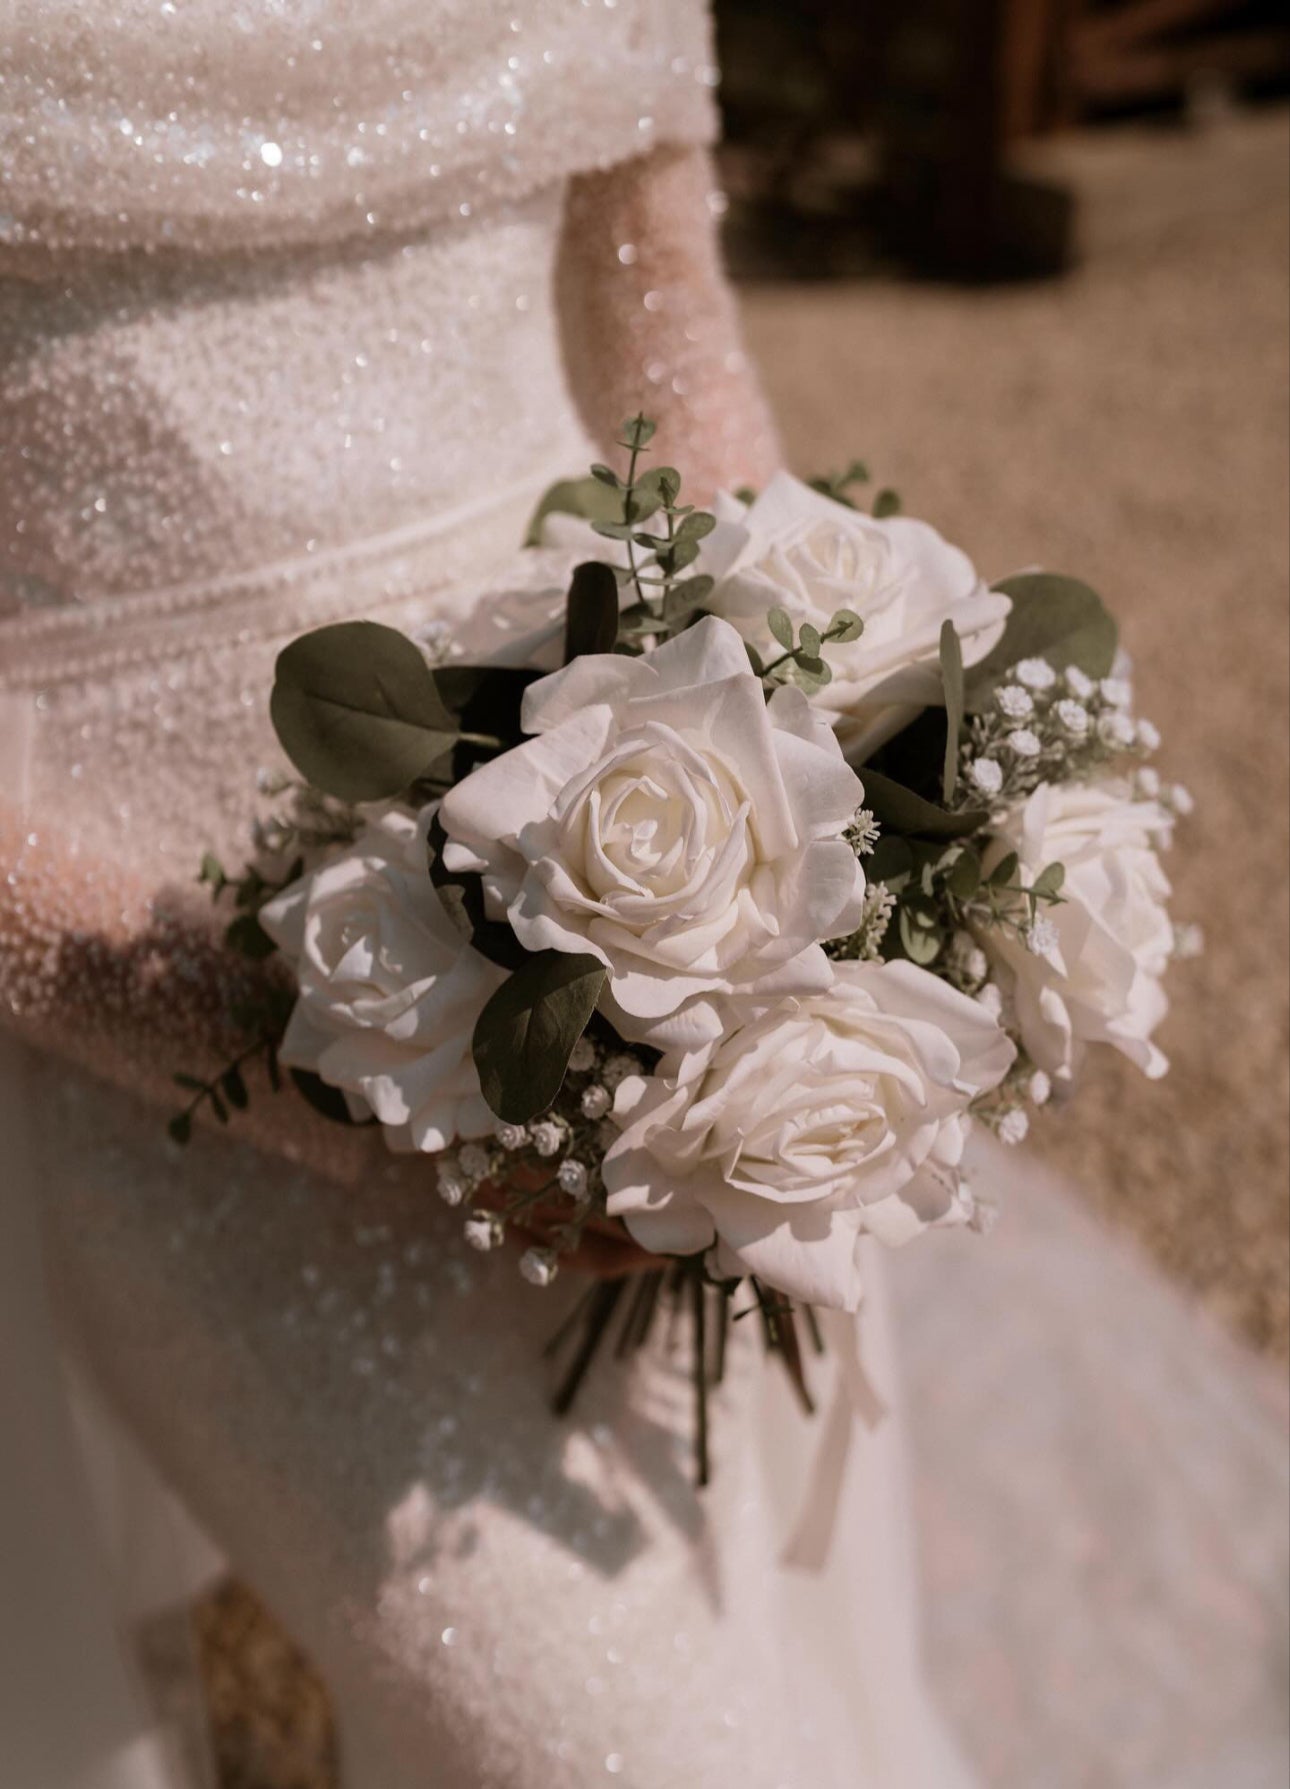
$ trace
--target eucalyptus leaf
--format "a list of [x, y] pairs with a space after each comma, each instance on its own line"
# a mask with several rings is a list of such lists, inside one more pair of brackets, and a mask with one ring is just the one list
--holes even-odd
[[656, 423], [640, 413], [623, 423], [623, 442], [627, 447], [640, 449], [647, 445], [656, 432]]
[[872, 852], [863, 861], [867, 883], [881, 882], [889, 886], [906, 880], [914, 869], [914, 854], [907, 840], [896, 835], [884, 833], [877, 841]]
[[942, 625], [939, 643], [940, 668], [944, 689], [947, 724], [947, 731], [942, 784], [942, 799], [947, 804], [952, 800], [957, 781], [960, 737], [965, 709], [964, 667], [960, 642], [952, 621], [947, 618]]
[[230, 1105], [239, 1110], [245, 1110], [250, 1102], [242, 1070], [236, 1065], [231, 1065], [220, 1077], [220, 1088]]
[[982, 872], [980, 861], [975, 852], [965, 848], [956, 858], [946, 877], [946, 885], [950, 893], [961, 901], [968, 901], [975, 895], [981, 884]]
[[388, 798], [405, 790], [452, 745], [458, 730], [442, 701], [426, 661], [414, 643], [395, 629], [359, 620], [320, 628], [293, 641], [278, 655], [270, 715], [282, 747], [309, 784], [345, 801], [365, 802]]
[[903, 900], [898, 910], [899, 935], [906, 954], [912, 962], [925, 967], [934, 962], [941, 953], [943, 938], [934, 916], [929, 915], [920, 905]]
[[555, 482], [542, 496], [529, 521], [524, 540], [526, 548], [542, 545], [545, 520], [552, 515], [569, 515], [592, 522], [621, 519], [622, 501], [616, 478], [613, 484], [602, 478], [598, 469], [592, 476]]
[[818, 629], [809, 623], [802, 623], [800, 630], [800, 644], [803, 651], [808, 657], [817, 659], [821, 656], [822, 646], [822, 640]]
[[618, 635], [619, 619], [618, 585], [613, 570], [603, 563], [588, 561], [577, 566], [574, 571], [567, 600], [564, 655], [566, 665], [579, 655], [611, 653]]
[[937, 838], [965, 837], [977, 831], [989, 820], [986, 810], [963, 810], [951, 813], [868, 767], [863, 767], [859, 772], [864, 788], [864, 801], [885, 831]]
[[1060, 862], [1053, 862], [1046, 866], [1036, 878], [1030, 891], [1037, 896], [1053, 897], [1058, 894], [1065, 881], [1065, 866]]
[[855, 612], [844, 608], [833, 613], [827, 632], [834, 643], [843, 644], [850, 643], [860, 638], [864, 631], [865, 624], [863, 618]]
[[563, 1082], [571, 1052], [593, 1013], [608, 974], [603, 962], [589, 954], [547, 950], [533, 954], [490, 998], [477, 1020], [472, 1047], [484, 1099], [503, 1122], [523, 1124], [553, 1104]]
[[787, 611], [778, 605], [770, 609], [767, 616], [768, 628], [776, 642], [786, 650], [793, 650], [795, 640], [793, 623]]
[[1096, 680], [1110, 674], [1119, 642], [1117, 626], [1095, 591], [1079, 580], [1050, 573], [1026, 573], [1001, 581], [994, 589], [1010, 597], [1013, 605], [1001, 638], [992, 651], [968, 672], [966, 693], [969, 712], [982, 709], [1005, 674], [1021, 660], [1041, 657], [1059, 672], [1074, 665]]
[[891, 489], [886, 488], [879, 491], [875, 496], [872, 507], [872, 515], [877, 519], [885, 519], [901, 512], [902, 504], [898, 493]]
[[186, 1145], [190, 1142], [192, 1133], [192, 1119], [190, 1113], [185, 1112], [176, 1114], [168, 1121], [167, 1130], [172, 1141], [181, 1147]]
[[698, 541], [709, 535], [717, 525], [715, 515], [708, 512], [696, 511], [683, 518], [677, 536], [682, 539]]
[[1016, 852], [1008, 854], [997, 864], [988, 877], [988, 884], [993, 887], [1002, 888], [1010, 884], [1017, 872], [1019, 865], [1019, 858]]

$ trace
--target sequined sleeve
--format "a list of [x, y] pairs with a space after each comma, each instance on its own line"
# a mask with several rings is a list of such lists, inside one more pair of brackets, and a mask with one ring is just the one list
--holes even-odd
[[53, 253], [170, 248], [210, 252], [380, 236], [460, 217], [594, 168], [609, 167], [659, 144], [707, 144], [717, 133], [710, 23], [704, 0], [430, 0], [369, 0], [362, 6], [298, 8], [251, 0], [232, 9], [225, 0], [39, 0], [0, 13], [0, 271], [39, 276]]

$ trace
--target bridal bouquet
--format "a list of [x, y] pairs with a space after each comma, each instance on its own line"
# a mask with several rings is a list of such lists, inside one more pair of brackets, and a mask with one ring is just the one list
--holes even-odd
[[[854, 503], [864, 468], [808, 486], [786, 475], [705, 512], [684, 503], [677, 471], [643, 464], [654, 430], [642, 416], [624, 426], [625, 467], [552, 489], [533, 526], [578, 531], [595, 547], [559, 589], [540, 588], [451, 638], [418, 641], [368, 621], [321, 628], [281, 652], [271, 706], [276, 733], [303, 780], [259, 834], [260, 861], [234, 882], [209, 858], [202, 877], [238, 903], [229, 941], [254, 955], [281, 954], [293, 979], [245, 1017], [249, 1044], [333, 1117], [379, 1123], [392, 1149], [427, 1155], [441, 1198], [463, 1210], [466, 1243], [485, 1251], [522, 1232], [521, 1274], [546, 1286], [591, 1234], [632, 1241], [639, 1273], [596, 1283], [572, 1318], [577, 1348], [559, 1400], [565, 1405], [615, 1313], [624, 1347], [643, 1341], [662, 1295], [692, 1306], [701, 1403], [737, 1289], [807, 1397], [796, 1314], [860, 1305], [864, 1238], [900, 1245], [940, 1225], [986, 1226], [991, 1204], [962, 1171], [973, 1122], [1016, 1144], [1035, 1109], [1070, 1085], [1089, 1046], [1112, 1045], [1154, 1076], [1166, 1065], [1151, 1036], [1166, 1008], [1161, 977], [1189, 941], [1171, 926], [1160, 852], [1189, 799], [1150, 768], [1156, 730], [1135, 714], [1114, 623], [1093, 590], [1069, 578], [1029, 572], [988, 588], [962, 553], [882, 493], [867, 514]], [[224, 1117], [247, 1098], [241, 1059], [213, 1079], [179, 1077], [192, 1099], [171, 1130], [183, 1142], [199, 1107]], [[493, 647], [472, 660], [469, 642], [494, 626]]]

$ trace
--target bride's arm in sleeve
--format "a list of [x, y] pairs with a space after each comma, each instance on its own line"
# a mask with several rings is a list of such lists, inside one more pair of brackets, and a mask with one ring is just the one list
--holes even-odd
[[685, 475], [687, 493], [706, 500], [719, 487], [761, 486], [780, 463], [779, 444], [763, 394], [743, 348], [734, 298], [724, 274], [720, 252], [718, 183], [709, 154], [703, 149], [662, 147], [642, 157], [572, 181], [567, 200], [559, 272], [559, 296], [568, 375], [586, 426], [604, 452], [617, 436], [623, 419], [642, 409], [658, 423], [663, 452]]
[[[23, 812], [0, 787], [0, 1020], [22, 1039], [155, 1103], [158, 1129], [188, 1098], [173, 1082], [177, 1071], [212, 1077], [247, 1046], [248, 1036], [230, 1016], [242, 1003], [255, 1001], [280, 971], [238, 956], [223, 946], [221, 918], [195, 891], [151, 887], [142, 875], [61, 835], [57, 822]], [[318, 1117], [298, 1097], [273, 1098], [260, 1059], [252, 1058], [245, 1069], [252, 1096], [249, 1110], [234, 1114], [235, 1134], [347, 1180], [371, 1157], [369, 1133], [345, 1130]]]

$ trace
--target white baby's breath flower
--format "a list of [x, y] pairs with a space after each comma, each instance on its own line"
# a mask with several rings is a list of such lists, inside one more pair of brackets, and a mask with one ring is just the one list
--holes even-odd
[[1180, 960], [1189, 960], [1201, 957], [1206, 949], [1203, 928], [1197, 923], [1184, 923], [1174, 926], [1174, 941], [1173, 954]]
[[1023, 660], [1015, 667], [1015, 675], [1019, 683], [1034, 691], [1044, 691], [1050, 689], [1056, 681], [1056, 672], [1046, 659], [1036, 657]]
[[842, 962], [833, 987], [730, 1030], [697, 1052], [666, 1056], [653, 1075], [630, 1078], [618, 1091], [614, 1116], [623, 1133], [603, 1163], [609, 1212], [623, 1219], [637, 1243], [657, 1253], [689, 1254], [711, 1249], [710, 1267], [721, 1276], [754, 1273], [770, 1287], [807, 1302], [854, 1310], [862, 1295], [859, 1239], [867, 1233], [898, 1245], [931, 1225], [965, 1221], [969, 1210], [959, 1193], [958, 1174], [973, 1100], [997, 1086], [1013, 1061], [1013, 1046], [991, 1016], [940, 979], [908, 963]]
[[538, 1156], [545, 1159], [551, 1158], [558, 1154], [563, 1145], [565, 1133], [560, 1125], [550, 1120], [540, 1120], [530, 1125], [530, 1135], [534, 1149]]
[[1019, 722], [1028, 719], [1034, 711], [1034, 701], [1029, 692], [1019, 684], [1002, 685], [995, 693], [995, 701], [1000, 711], [1007, 719]]
[[1112, 709], [1102, 713], [1097, 722], [1097, 733], [1103, 743], [1115, 750], [1127, 749], [1136, 742], [1136, 728], [1131, 718], [1121, 710]]
[[600, 1079], [603, 1085], [612, 1093], [627, 1076], [639, 1072], [640, 1064], [635, 1058], [625, 1053], [617, 1053], [609, 1057], [602, 1068]]
[[463, 1172], [475, 1183], [488, 1177], [491, 1167], [491, 1159], [488, 1152], [479, 1143], [469, 1142], [462, 1146], [458, 1153], [458, 1162]]
[[437, 1191], [446, 1204], [455, 1207], [461, 1203], [470, 1189], [470, 1183], [458, 1167], [454, 1161], [441, 1161], [437, 1164]]
[[1088, 711], [1083, 705], [1072, 699], [1062, 699], [1055, 704], [1053, 711], [1064, 731], [1074, 737], [1083, 737], [1089, 729], [1090, 719]]
[[1149, 719], [1142, 719], [1137, 722], [1136, 729], [1136, 742], [1141, 749], [1149, 753], [1154, 753], [1159, 747], [1161, 743], [1161, 736], [1158, 729]]
[[558, 1275], [559, 1262], [554, 1250], [538, 1247], [531, 1247], [525, 1251], [520, 1260], [520, 1271], [525, 1280], [540, 1288], [549, 1287]]
[[1065, 686], [1072, 696], [1083, 702], [1087, 702], [1093, 696], [1097, 684], [1080, 668], [1072, 665], [1067, 667], [1062, 676]]
[[449, 791], [441, 806], [447, 868], [481, 873], [489, 915], [507, 919], [525, 949], [591, 954], [609, 971], [599, 1004], [622, 1037], [659, 1045], [722, 1031], [721, 1005], [735, 995], [772, 998], [824, 989], [832, 975], [821, 941], [853, 932], [861, 913], [865, 875], [843, 834], [864, 794], [831, 729], [797, 688], [780, 688], [768, 704], [738, 632], [712, 615], [645, 655], [587, 654], [529, 687], [523, 698], [524, 743], [477, 768]]
[[463, 1233], [468, 1244], [478, 1252], [487, 1252], [499, 1246], [504, 1236], [503, 1227], [499, 1219], [488, 1213], [476, 1213], [463, 1224]]
[[1040, 739], [1030, 728], [1021, 728], [1012, 730], [1006, 737], [1006, 744], [1017, 757], [1024, 759], [1032, 759], [1041, 755], [1042, 747]]
[[1050, 1078], [1043, 1070], [1035, 1070], [1030, 1076], [1026, 1085], [1027, 1098], [1037, 1107], [1045, 1106], [1051, 1097], [1052, 1085]]
[[584, 1117], [595, 1120], [607, 1115], [612, 1103], [610, 1093], [603, 1085], [595, 1084], [584, 1089], [580, 1101], [580, 1109]]
[[1039, 914], [1027, 927], [1024, 935], [1027, 948], [1034, 956], [1049, 957], [1058, 947], [1058, 934], [1051, 920]]
[[1098, 688], [1103, 700], [1113, 707], [1126, 708], [1131, 707], [1133, 696], [1132, 685], [1126, 678], [1110, 676], [1100, 680]]
[[1195, 812], [1195, 800], [1187, 786], [1180, 783], [1174, 783], [1170, 787], [1166, 798], [1167, 804], [1177, 816], [1186, 818]]
[[1153, 766], [1144, 766], [1138, 769], [1134, 777], [1134, 787], [1138, 794], [1147, 799], [1154, 800], [1159, 797], [1162, 785], [1159, 772]]
[[557, 1175], [557, 1180], [561, 1190], [570, 1197], [579, 1198], [585, 1193], [587, 1186], [587, 1170], [582, 1162], [569, 1158], [561, 1163]]
[[987, 757], [982, 757], [973, 760], [968, 767], [968, 777], [973, 786], [982, 794], [989, 797], [999, 794], [1003, 785], [1003, 772], [997, 761]]
[[576, 1073], [588, 1072], [595, 1066], [597, 1055], [593, 1042], [585, 1035], [578, 1038], [574, 1045], [569, 1058], [569, 1069]]
[[499, 1120], [495, 1128], [495, 1136], [499, 1146], [508, 1151], [519, 1150], [528, 1140], [528, 1131], [526, 1125], [509, 1123]]
[[1011, 1147], [1015, 1147], [1025, 1140], [1029, 1130], [1029, 1118], [1022, 1107], [1014, 1107], [1003, 1114], [997, 1123], [996, 1132], [1002, 1142]]

